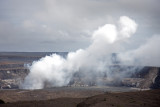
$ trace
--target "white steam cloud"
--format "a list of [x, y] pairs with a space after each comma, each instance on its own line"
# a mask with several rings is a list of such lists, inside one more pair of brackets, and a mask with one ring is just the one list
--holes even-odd
[[[98, 29], [93, 32], [92, 39], [93, 40], [91, 44], [88, 48], [84, 49], [80, 49], [75, 52], [70, 52], [65, 58], [59, 55], [55, 54], [41, 58], [39, 61], [34, 61], [30, 67], [30, 72], [26, 78], [25, 78], [24, 82], [21, 86], [25, 89], [41, 89], [45, 87], [45, 84], [49, 84], [52, 86], [64, 86], [68, 84], [71, 80], [71, 79], [76, 72], [80, 72], [84, 78], [92, 79], [94, 80], [97, 75], [101, 75], [106, 74], [108, 79], [113, 79], [115, 76], [120, 78], [127, 74], [124, 72], [118, 74], [113, 76], [110, 70], [108, 70], [108, 65], [112, 64], [111, 58], [111, 54], [115, 52], [117, 52], [121, 50], [121, 44], [125, 39], [129, 38], [135, 33], [137, 28], [137, 24], [133, 20], [126, 16], [122, 16], [118, 22], [117, 25], [107, 24], [98, 28]], [[159, 56], [160, 53], [155, 53], [156, 51], [157, 50], [151, 47], [158, 44], [159, 39], [160, 41], [160, 37], [157, 41], [156, 37], [152, 38], [157, 44], [153, 43], [155, 42], [150, 41], [143, 46], [135, 50], [133, 50], [127, 51], [118, 55], [122, 63], [133, 64], [136, 58], [139, 58], [141, 63], [144, 61], [140, 59], [143, 59], [147, 62], [146, 60], [151, 60], [147, 55], [151, 55]], [[148, 54], [148, 48], [151, 48], [152, 52]], [[146, 56], [144, 56], [144, 51], [146, 54]], [[155, 59], [157, 58], [156, 56]]]
[[127, 51], [123, 53], [120, 53], [119, 56], [120, 59], [123, 60], [123, 64], [129, 64], [127, 63], [134, 65], [132, 64], [136, 65], [134, 64], [141, 66], [155, 66], [160, 67], [160, 49], [159, 47], [160, 35], [154, 35], [154, 36], [148, 39], [143, 45], [136, 49]]

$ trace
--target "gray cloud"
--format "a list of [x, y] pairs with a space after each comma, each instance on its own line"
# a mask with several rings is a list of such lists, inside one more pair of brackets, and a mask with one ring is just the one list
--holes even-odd
[[73, 51], [78, 49], [87, 47], [89, 45], [91, 35], [95, 29], [107, 23], [115, 23], [119, 16], [125, 15], [130, 17], [134, 19], [138, 24], [138, 30], [136, 34], [126, 43], [126, 47], [133, 48], [137, 47], [153, 35], [160, 33], [159, 28], [160, 30], [160, 13], [159, 0], [140, 0], [142, 1], [136, 0], [133, 1], [129, 0], [97, 0], [26, 0], [1, 0], [0, 3], [0, 51]]

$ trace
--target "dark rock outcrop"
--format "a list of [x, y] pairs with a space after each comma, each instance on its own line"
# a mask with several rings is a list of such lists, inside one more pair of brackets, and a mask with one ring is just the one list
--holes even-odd
[[133, 75], [131, 78], [124, 78], [122, 81], [123, 85], [126, 86], [136, 87], [139, 88], [146, 89], [150, 88], [155, 89], [160, 88], [160, 68], [158, 67], [144, 67], [143, 69], [138, 72], [134, 74]]
[[4, 101], [0, 99], [0, 104], [5, 104], [5, 102]]

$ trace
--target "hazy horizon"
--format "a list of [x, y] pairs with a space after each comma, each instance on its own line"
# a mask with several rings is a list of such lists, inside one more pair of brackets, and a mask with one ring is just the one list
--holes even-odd
[[1, 0], [0, 3], [0, 51], [11, 52], [56, 52], [69, 52], [87, 48], [91, 44], [92, 40], [91, 37], [95, 30], [102, 26], [106, 24], [117, 24], [117, 21], [120, 16], [127, 16], [135, 20], [138, 24], [138, 29], [136, 33], [129, 39], [124, 43], [123, 47], [130, 49], [135, 49], [155, 35], [159, 36], [160, 32], [160, 20], [160, 13], [159, 0], [136, 0], [132, 1], [128, 0], [75, 0], [13, 0]]

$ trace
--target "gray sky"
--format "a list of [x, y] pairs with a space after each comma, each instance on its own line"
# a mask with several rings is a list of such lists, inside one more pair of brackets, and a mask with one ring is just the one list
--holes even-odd
[[132, 38], [126, 42], [126, 48], [133, 48], [137, 47], [148, 39], [154, 35], [160, 35], [160, 0], [0, 0], [0, 51], [61, 51], [74, 51], [80, 48], [84, 48], [88, 46], [91, 42], [90, 38], [94, 30], [103, 25], [107, 23], [115, 24], [119, 18], [119, 17], [124, 15], [129, 17], [136, 21], [138, 25], [138, 29], [136, 34]]

